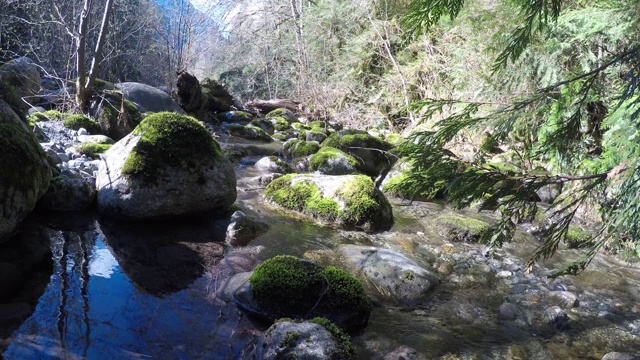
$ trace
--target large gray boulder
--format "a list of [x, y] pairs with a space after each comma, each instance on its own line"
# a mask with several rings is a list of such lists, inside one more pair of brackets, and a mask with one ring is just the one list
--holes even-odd
[[355, 229], [373, 232], [390, 229], [393, 224], [393, 216], [391, 206], [380, 190], [375, 187], [373, 182], [369, 177], [362, 175], [331, 176], [327, 175], [301, 175], [289, 174], [275, 180], [268, 185], [265, 191], [266, 199], [285, 208], [303, 213], [310, 216], [319, 222], [345, 229]]
[[95, 179], [77, 169], [68, 169], [63, 171], [51, 181], [49, 189], [41, 199], [38, 204], [39, 208], [50, 210], [63, 211], [79, 211], [88, 209], [94, 204], [96, 191], [95, 188]]
[[327, 326], [335, 332], [333, 333], [322, 325], [315, 322], [296, 322], [288, 321], [280, 321], [271, 326], [264, 334], [260, 341], [261, 346], [258, 346], [259, 358], [265, 360], [288, 359], [325, 360], [340, 360], [355, 359], [355, 354], [347, 336], [329, 325]]
[[130, 134], [118, 142], [104, 154], [98, 173], [96, 181], [98, 192], [98, 211], [109, 216], [128, 219], [146, 219], [171, 217], [223, 208], [233, 204], [236, 198], [236, 180], [232, 165], [222, 153], [218, 144], [201, 124], [193, 118], [174, 113], [165, 112], [150, 115]]
[[26, 126], [9, 106], [0, 99], [0, 147], [3, 151], [0, 161], [0, 243], [12, 235], [19, 224], [33, 209], [37, 201], [47, 190], [52, 176], [51, 169], [46, 159], [44, 151], [33, 134], [28, 130]]
[[40, 103], [41, 99], [39, 95], [40, 91], [40, 81], [41, 79], [39, 70], [32, 60], [26, 57], [21, 57], [10, 61], [0, 66], [0, 82], [6, 82], [13, 86], [15, 86], [20, 95], [25, 101], [31, 105], [36, 105]]
[[404, 306], [411, 307], [418, 305], [425, 300], [425, 295], [436, 285], [441, 281], [434, 272], [419, 265], [414, 261], [399, 253], [392, 250], [374, 247], [351, 245], [342, 245], [336, 250], [337, 256], [343, 267], [353, 275], [362, 279], [365, 284], [372, 284], [374, 289], [381, 294], [383, 298]]
[[170, 95], [161, 90], [149, 85], [135, 82], [125, 82], [121, 83], [115, 84], [122, 92], [126, 99], [134, 103], [141, 112], [161, 112], [165, 111], [174, 112], [181, 114], [185, 114], [185, 111], [172, 99]]

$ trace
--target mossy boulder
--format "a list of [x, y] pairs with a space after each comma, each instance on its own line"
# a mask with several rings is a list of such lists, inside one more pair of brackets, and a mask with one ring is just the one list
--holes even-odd
[[322, 144], [323, 147], [327, 146], [339, 149], [351, 155], [359, 161], [359, 170], [364, 173], [371, 176], [377, 176], [385, 170], [390, 168], [395, 161], [395, 157], [388, 153], [393, 147], [390, 143], [373, 136], [364, 131], [356, 130], [343, 130], [332, 133]]
[[98, 192], [98, 208], [103, 214], [118, 218], [135, 219], [165, 218], [218, 209], [233, 204], [236, 198], [236, 180], [232, 165], [223, 154], [218, 144], [199, 121], [193, 118], [175, 113], [165, 112], [151, 115], [141, 122], [132, 133], [118, 142], [103, 155], [96, 181]]
[[280, 131], [285, 131], [291, 129], [291, 125], [290, 124], [285, 118], [280, 116], [275, 116], [277, 117], [270, 117], [265, 119], [270, 122], [271, 122], [275, 130]]
[[291, 126], [294, 129], [299, 131], [304, 130], [311, 130], [311, 127], [307, 125], [302, 123], [296, 122], [297, 123], [292, 123]]
[[115, 91], [107, 91], [94, 106], [97, 115], [96, 117], [101, 129], [102, 133], [117, 141], [125, 137], [139, 124], [142, 119], [142, 115], [134, 104], [123, 97], [122, 93]]
[[22, 221], [33, 209], [38, 199], [47, 191], [52, 176], [52, 172], [42, 148], [35, 137], [8, 104], [0, 99], [0, 146], [3, 150], [3, 154], [0, 159], [0, 243], [11, 236]]
[[[0, 84], [4, 83], [8, 83], [16, 89], [17, 93], [17, 97], [22, 104], [22, 99], [32, 106], [40, 103], [41, 99], [39, 95], [40, 89], [40, 74], [38, 66], [34, 64], [32, 60], [26, 57], [21, 57], [10, 61], [0, 66]], [[5, 99], [13, 108], [14, 105], [9, 100]]]
[[593, 235], [587, 231], [578, 226], [571, 225], [567, 231], [566, 240], [568, 247], [573, 249], [580, 248], [588, 247], [594, 245]]
[[367, 324], [371, 311], [371, 306], [360, 281], [339, 268], [331, 266], [323, 267], [309, 261], [291, 256], [277, 256], [267, 260], [257, 267], [249, 278], [250, 294], [259, 309], [246, 309], [265, 316], [272, 321], [283, 317], [296, 318], [325, 317], [348, 331], [364, 328]]
[[273, 140], [265, 131], [258, 127], [250, 125], [245, 126], [238, 124], [231, 124], [226, 127], [227, 134], [234, 136], [246, 139], [259, 141], [266, 142], [272, 142]]
[[250, 125], [253, 126], [257, 127], [261, 129], [266, 133], [270, 135], [274, 135], [274, 126], [271, 122], [266, 119], [256, 119], [251, 121]]
[[283, 157], [290, 159], [308, 156], [314, 154], [320, 150], [320, 144], [316, 142], [309, 142], [296, 139], [290, 139], [283, 144]]
[[316, 141], [320, 143], [322, 143], [327, 137], [326, 133], [324, 131], [316, 129], [312, 129], [308, 131], [307, 131], [305, 136], [305, 140], [308, 141]]
[[323, 174], [330, 175], [337, 175], [356, 174], [360, 172], [357, 169], [358, 165], [358, 161], [350, 155], [338, 149], [330, 147], [323, 147], [317, 152], [309, 157], [309, 171], [317, 171]]
[[427, 201], [436, 198], [443, 198], [445, 190], [449, 184], [443, 181], [435, 184], [431, 187], [425, 188], [418, 192], [411, 191], [408, 186], [408, 174], [411, 170], [412, 166], [410, 162], [400, 158], [391, 168], [382, 181], [381, 186], [382, 189], [385, 194], [402, 198], [414, 201]]
[[100, 133], [101, 129], [99, 124], [94, 120], [84, 115], [76, 114], [65, 116], [63, 123], [63, 127], [74, 130], [78, 130], [82, 128], [86, 129], [90, 134], [96, 134]]
[[80, 154], [88, 156], [92, 158], [99, 158], [99, 155], [104, 153], [114, 145], [112, 144], [103, 144], [91, 142], [85, 142], [73, 148]]
[[259, 357], [264, 360], [289, 359], [317, 359], [340, 360], [356, 360], [355, 351], [348, 336], [334, 324], [323, 318], [315, 318], [310, 321], [306, 321], [286, 319], [279, 320], [266, 331], [260, 341], [262, 345], [258, 347]]
[[218, 117], [220, 121], [231, 123], [237, 123], [245, 125], [249, 124], [254, 119], [254, 115], [248, 112], [238, 111], [229, 111], [218, 114]]
[[284, 108], [278, 108], [273, 110], [266, 114], [265, 118], [277, 118], [279, 117], [284, 119], [289, 123], [299, 122], [298, 121], [298, 117], [295, 113], [288, 109]]
[[486, 234], [489, 229], [489, 224], [486, 222], [481, 220], [455, 215], [442, 215], [435, 218], [439, 228], [439, 234], [446, 240], [454, 242], [459, 242], [463, 241], [470, 242], [477, 242]]
[[323, 223], [346, 229], [358, 229], [366, 231], [380, 231], [389, 229], [393, 224], [393, 218], [391, 206], [382, 193], [374, 186], [373, 182], [369, 177], [361, 175], [334, 176], [324, 175], [299, 175], [289, 174], [275, 180], [268, 185], [265, 191], [266, 199], [285, 208], [306, 214]]

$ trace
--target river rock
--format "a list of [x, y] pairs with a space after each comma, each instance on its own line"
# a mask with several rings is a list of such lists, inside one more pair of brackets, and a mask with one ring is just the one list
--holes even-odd
[[269, 172], [276, 173], [284, 174], [293, 172], [290, 165], [275, 156], [268, 156], [262, 158], [256, 162], [254, 166], [260, 170]]
[[543, 316], [544, 321], [555, 329], [558, 330], [565, 328], [567, 325], [569, 320], [568, 315], [565, 310], [564, 310], [558, 306], [552, 306], [544, 311]]
[[246, 246], [249, 242], [268, 230], [269, 226], [266, 224], [247, 217], [243, 211], [235, 211], [232, 216], [230, 223], [227, 228], [226, 235], [226, 243], [235, 246]]
[[347, 337], [343, 334], [335, 335], [321, 324], [305, 321], [301, 322], [287, 321], [279, 321], [270, 327], [264, 334], [260, 341], [258, 348], [258, 358], [265, 360], [288, 359], [306, 359], [310, 360], [337, 359], [355, 359], [355, 354]]
[[81, 143], [87, 143], [108, 144], [114, 144], [115, 142], [114, 140], [107, 136], [103, 135], [92, 135], [80, 134], [77, 138], [77, 140]]
[[317, 153], [320, 149], [320, 144], [317, 142], [309, 142], [297, 139], [290, 139], [283, 144], [283, 148], [282, 152], [284, 157], [290, 159], [305, 157]]
[[267, 113], [266, 118], [268, 118], [281, 117], [285, 119], [290, 123], [298, 122], [299, 121], [298, 117], [295, 113], [290, 110], [286, 108], [277, 108]]
[[323, 147], [318, 151], [309, 157], [309, 171], [317, 171], [323, 174], [330, 175], [339, 175], [356, 174], [360, 172], [357, 169], [358, 165], [358, 161], [350, 155], [338, 149], [330, 147]]
[[577, 296], [573, 293], [566, 291], [552, 291], [549, 295], [558, 305], [565, 309], [577, 307], [579, 303]]
[[19, 94], [25, 101], [31, 105], [36, 105], [40, 103], [41, 99], [39, 95], [40, 87], [40, 73], [38, 67], [34, 64], [32, 60], [26, 57], [21, 57], [10, 61], [0, 66], [0, 82], [6, 82], [16, 87]]
[[414, 349], [406, 346], [400, 346], [391, 352], [387, 354], [383, 357], [383, 360], [427, 360], [427, 357], [421, 354]]
[[43, 149], [35, 137], [8, 104], [0, 99], [0, 147], [3, 151], [0, 161], [0, 243], [12, 235], [19, 224], [33, 209], [38, 199], [47, 191], [52, 175], [50, 167]]
[[265, 191], [266, 199], [283, 207], [306, 214], [322, 223], [331, 224], [342, 229], [358, 229], [371, 232], [389, 229], [393, 224], [393, 216], [391, 206], [382, 193], [374, 186], [373, 182], [369, 177], [362, 175], [332, 176], [326, 175], [301, 175], [289, 174], [275, 180], [268, 185]]
[[336, 148], [349, 154], [358, 160], [359, 166], [359, 170], [370, 176], [376, 177], [381, 174], [384, 170], [391, 168], [396, 158], [387, 152], [394, 147], [389, 143], [376, 137], [372, 136], [365, 131], [348, 129], [335, 132], [322, 143], [323, 147], [327, 146]]
[[399, 253], [392, 250], [366, 246], [350, 245], [342, 245], [335, 251], [347, 270], [355, 276], [361, 278], [366, 284], [374, 284], [374, 288], [385, 298], [407, 307], [412, 307], [424, 300], [426, 294], [436, 285], [440, 282], [438, 276], [433, 272], [422, 267], [412, 260]]
[[256, 120], [252, 120], [250, 124], [261, 129], [266, 133], [269, 135], [273, 135], [275, 130], [273, 123], [265, 119], [254, 119]]
[[48, 190], [40, 200], [38, 204], [41, 208], [49, 210], [72, 211], [78, 211], [85, 210], [92, 206], [95, 200], [95, 179], [91, 177], [83, 176], [80, 170], [76, 169], [66, 169], [53, 179]]
[[230, 135], [246, 139], [259, 141], [266, 142], [272, 142], [273, 140], [267, 133], [260, 128], [255, 126], [249, 125], [245, 126], [238, 124], [230, 124], [226, 126], [226, 130]]
[[122, 93], [126, 99], [134, 103], [138, 108], [140, 112], [161, 112], [166, 111], [175, 112], [181, 114], [185, 114], [185, 111], [172, 99], [170, 95], [161, 90], [149, 85], [135, 82], [125, 82], [123, 83], [114, 84], [122, 91]]
[[228, 206], [234, 203], [236, 198], [236, 179], [232, 165], [222, 153], [218, 144], [201, 124], [192, 118], [173, 113], [165, 112], [151, 115], [140, 124], [134, 132], [115, 144], [103, 155], [96, 181], [98, 192], [98, 208], [103, 214], [119, 218], [136, 219], [170, 217], [212, 210]]
[[611, 352], [604, 355], [601, 360], [640, 360], [640, 354], [625, 353], [617, 352]]
[[250, 113], [242, 111], [230, 111], [221, 113], [217, 114], [217, 116], [221, 121], [231, 123], [238, 123], [243, 125], [247, 125], [254, 119], [254, 115]]
[[120, 91], [106, 91], [99, 99], [93, 102], [91, 108], [91, 112], [96, 118], [100, 126], [101, 132], [106, 135], [115, 140], [119, 140], [127, 135], [139, 124], [142, 119], [141, 113], [136, 106], [130, 101], [123, 97]]

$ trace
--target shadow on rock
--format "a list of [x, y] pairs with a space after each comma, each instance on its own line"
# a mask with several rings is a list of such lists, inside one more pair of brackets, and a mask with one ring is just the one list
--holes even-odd
[[28, 219], [23, 225], [19, 233], [6, 242], [0, 244], [0, 354], [4, 351], [9, 342], [9, 337], [34, 311], [38, 301], [49, 282], [53, 271], [52, 255], [50, 245], [50, 239], [46, 228], [33, 219]]
[[224, 224], [204, 220], [149, 222], [126, 222], [104, 219], [99, 221], [98, 230], [102, 235], [105, 243], [119, 263], [124, 272], [142, 289], [155, 296], [161, 296], [173, 293], [187, 288], [191, 283], [202, 276], [206, 269], [216, 265], [223, 258], [224, 246], [220, 243], [212, 241], [224, 241]]

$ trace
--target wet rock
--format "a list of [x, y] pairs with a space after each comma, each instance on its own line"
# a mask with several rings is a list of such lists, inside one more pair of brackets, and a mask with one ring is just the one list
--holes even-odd
[[0, 148], [4, 150], [0, 160], [0, 208], [0, 242], [6, 240], [13, 234], [17, 227], [33, 209], [37, 201], [47, 190], [52, 176], [52, 172], [43, 149], [34, 136], [7, 103], [0, 101]]
[[579, 302], [577, 296], [573, 293], [566, 291], [552, 291], [549, 295], [559, 306], [565, 309], [573, 308], [578, 306]]
[[543, 314], [543, 319], [546, 324], [551, 325], [554, 329], [559, 330], [566, 328], [568, 324], [569, 320], [568, 315], [565, 310], [557, 306], [553, 306], [545, 310]]
[[477, 242], [489, 228], [488, 224], [486, 222], [479, 220], [470, 218], [466, 218], [456, 215], [441, 215], [436, 220], [438, 227], [438, 232], [445, 240], [455, 242]]
[[297, 175], [289, 174], [277, 179], [268, 185], [265, 191], [266, 199], [286, 208], [306, 214], [324, 223], [328, 223], [343, 229], [357, 229], [374, 232], [389, 229], [393, 223], [392, 207], [382, 193], [374, 186], [373, 182], [369, 177], [361, 175], [357, 176]]
[[252, 219], [248, 217], [241, 211], [237, 211], [232, 214], [231, 220], [226, 233], [226, 243], [235, 246], [245, 246], [252, 240], [261, 234], [267, 231], [269, 226], [266, 224]]
[[161, 112], [166, 111], [175, 112], [181, 114], [185, 114], [185, 111], [172, 99], [170, 95], [161, 90], [149, 85], [135, 82], [126, 82], [115, 84], [122, 92], [125, 98], [135, 104], [138, 108], [140, 112]]
[[258, 347], [258, 357], [265, 360], [288, 359], [331, 360], [329, 359], [355, 359], [355, 354], [347, 337], [343, 334], [334, 334], [322, 325], [314, 322], [303, 322], [281, 321], [276, 323], [267, 330], [262, 338]]
[[[223, 208], [234, 203], [236, 198], [236, 179], [232, 165], [223, 155], [218, 145], [205, 128], [193, 119], [178, 114], [165, 112], [152, 115], [145, 119], [135, 134], [131, 134], [114, 145], [103, 155], [96, 181], [98, 192], [98, 210], [105, 215], [120, 218], [137, 219], [166, 218]], [[145, 138], [147, 132], [163, 135]]]
[[258, 127], [250, 125], [245, 126], [238, 124], [230, 124], [225, 127], [226, 132], [230, 135], [250, 140], [265, 142], [271, 142], [274, 140], [265, 131]]
[[255, 179], [258, 184], [265, 186], [269, 184], [274, 181], [274, 180], [283, 176], [285, 174], [277, 173], [271, 173], [273, 174], [269, 174], [256, 177]]
[[252, 120], [250, 124], [261, 129], [266, 133], [269, 135], [273, 135], [275, 130], [274, 127], [273, 123], [265, 119], [254, 119], [256, 120]]
[[254, 115], [250, 113], [242, 111], [227, 111], [229, 112], [224, 112], [217, 115], [220, 120], [225, 122], [232, 123], [236, 123], [244, 125], [248, 124], [254, 119]]
[[440, 281], [435, 273], [420, 266], [412, 260], [399, 253], [392, 250], [366, 246], [348, 245], [342, 245], [336, 250], [336, 254], [349, 272], [362, 279], [367, 284], [373, 284], [373, 287], [383, 298], [410, 308], [419, 304], [425, 300], [425, 295]]
[[309, 157], [309, 170], [328, 175], [339, 175], [356, 174], [360, 172], [357, 169], [358, 161], [350, 155], [340, 150], [330, 147], [322, 147], [319, 151]]
[[416, 350], [406, 346], [400, 346], [400, 347], [389, 353], [384, 356], [382, 360], [427, 360], [427, 357], [417, 352]]
[[604, 355], [601, 360], [640, 360], [640, 354], [625, 353], [617, 352], [611, 352]]
[[96, 191], [95, 188], [95, 179], [92, 177], [84, 176], [80, 170], [76, 169], [66, 169], [53, 179], [47, 192], [39, 201], [38, 206], [44, 209], [50, 210], [75, 211], [86, 210], [94, 204]]
[[265, 171], [284, 174], [292, 172], [291, 166], [285, 162], [275, 156], [267, 156], [269, 157], [264, 157], [257, 161], [254, 166], [259, 169]]

